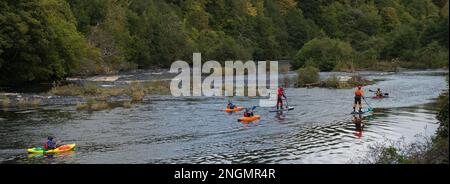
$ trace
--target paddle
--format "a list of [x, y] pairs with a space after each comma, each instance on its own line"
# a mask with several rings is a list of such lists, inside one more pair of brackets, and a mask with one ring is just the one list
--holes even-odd
[[370, 106], [370, 105], [366, 100], [364, 97], [362, 97], [367, 105], [368, 105], [368, 111], [373, 111], [374, 109], [374, 108]]
[[289, 104], [287, 98], [285, 96], [286, 105], [286, 109], [289, 109]]

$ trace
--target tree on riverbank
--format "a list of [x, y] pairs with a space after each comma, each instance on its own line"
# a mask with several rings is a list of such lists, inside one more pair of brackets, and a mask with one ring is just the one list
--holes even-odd
[[342, 0], [338, 1], [308, 0], [242, 0], [238, 1], [184, 0], [14, 0], [0, 1], [0, 83], [18, 84], [24, 82], [55, 81], [71, 75], [84, 75], [114, 72], [135, 68], [167, 67], [176, 60], [192, 61], [192, 52], [202, 52], [205, 60], [272, 60], [293, 59], [296, 69], [307, 64], [319, 67], [322, 71], [335, 70], [350, 70], [344, 66], [371, 69], [392, 69], [400, 65], [390, 61], [401, 61], [400, 66], [412, 68], [429, 68], [448, 67], [449, 50], [448, 43], [448, 0], [414, 0], [410, 1], [394, 0], [376, 0], [362, 1]]

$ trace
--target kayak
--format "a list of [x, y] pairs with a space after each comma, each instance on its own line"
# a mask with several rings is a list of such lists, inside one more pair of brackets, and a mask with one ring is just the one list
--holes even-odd
[[260, 116], [258, 115], [254, 115], [256, 116], [248, 117], [243, 117], [238, 119], [238, 121], [245, 121], [246, 122], [258, 120], [260, 119]]
[[51, 153], [57, 153], [69, 151], [73, 150], [76, 145], [77, 144], [66, 144], [68, 145], [63, 145], [56, 148], [57, 149], [47, 150], [43, 149], [45, 148], [39, 147], [31, 148], [27, 150], [29, 154], [30, 153], [38, 154]]
[[236, 107], [232, 109], [228, 108], [226, 108], [225, 111], [230, 112], [243, 110], [245, 108], [241, 107]]
[[268, 111], [271, 112], [276, 112], [285, 111], [289, 111], [294, 110], [294, 107], [290, 107], [286, 108], [274, 110]]

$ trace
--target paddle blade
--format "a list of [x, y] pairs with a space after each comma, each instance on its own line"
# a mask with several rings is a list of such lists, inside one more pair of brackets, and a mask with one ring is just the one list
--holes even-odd
[[375, 109], [372, 107], [368, 107], [368, 111], [373, 111]]
[[256, 106], [253, 106], [252, 110], [255, 110], [256, 108]]

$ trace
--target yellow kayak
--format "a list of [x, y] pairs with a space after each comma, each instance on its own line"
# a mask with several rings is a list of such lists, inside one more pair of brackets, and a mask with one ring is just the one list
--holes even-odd
[[57, 153], [69, 151], [73, 150], [76, 145], [77, 144], [66, 144], [68, 145], [63, 145], [56, 148], [57, 149], [47, 150], [43, 149], [45, 148], [38, 147], [27, 149], [28, 153], [40, 154], [49, 153]]

